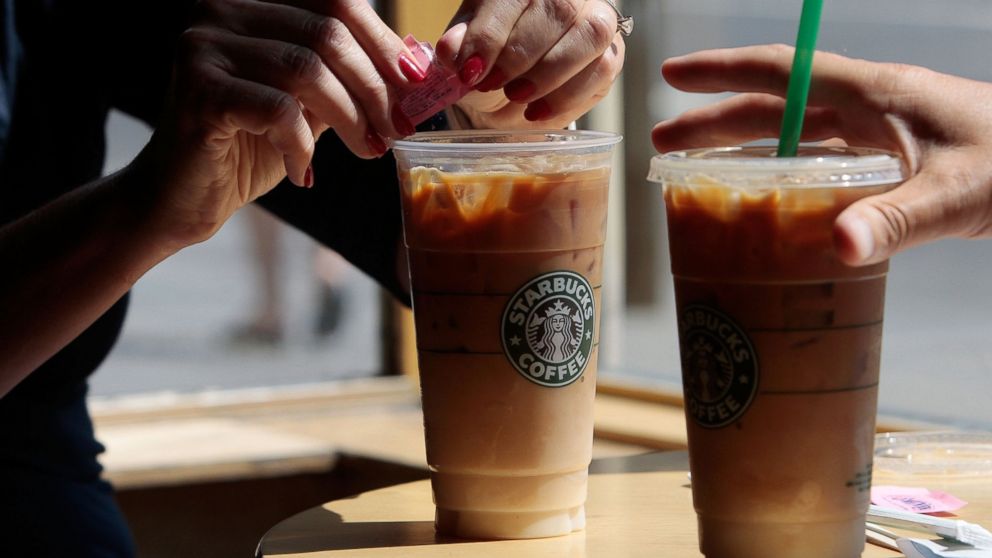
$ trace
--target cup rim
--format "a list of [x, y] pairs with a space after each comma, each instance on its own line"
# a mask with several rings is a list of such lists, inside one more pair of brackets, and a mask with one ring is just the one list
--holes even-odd
[[[540, 130], [469, 130], [421, 132], [393, 142], [393, 149], [401, 151], [453, 154], [482, 153], [493, 154], [515, 152], [558, 151], [610, 147], [622, 141], [622, 135], [613, 132], [581, 130], [542, 129]], [[519, 141], [514, 141], [513, 137], [519, 137]]]
[[701, 148], [675, 151], [653, 156], [647, 179], [652, 182], [688, 184], [707, 177], [714, 177], [711, 181], [739, 187], [786, 188], [810, 188], [875, 186], [902, 182], [906, 176], [902, 158], [895, 152], [875, 148], [851, 147], [801, 146], [797, 157], [777, 157], [775, 146], [732, 146]]

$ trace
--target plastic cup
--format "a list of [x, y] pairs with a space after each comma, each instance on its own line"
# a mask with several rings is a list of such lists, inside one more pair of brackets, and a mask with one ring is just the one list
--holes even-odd
[[591, 459], [603, 257], [612, 151], [621, 138], [614, 134], [582, 131], [423, 133], [394, 143], [401, 186], [405, 240], [409, 257], [428, 462], [436, 510], [436, 530], [441, 534], [472, 538], [516, 539], [561, 535], [583, 528], [588, 466]]
[[708, 557], [849, 558], [860, 556], [865, 543], [864, 524], [869, 501], [887, 262], [855, 268], [838, 261], [833, 245], [833, 224], [838, 213], [857, 199], [887, 191], [904, 180], [899, 157], [887, 152], [853, 148], [802, 148], [797, 157], [775, 158], [774, 147], [711, 148], [655, 156], [648, 180], [663, 182], [676, 301], [694, 507], [698, 516], [700, 549]]

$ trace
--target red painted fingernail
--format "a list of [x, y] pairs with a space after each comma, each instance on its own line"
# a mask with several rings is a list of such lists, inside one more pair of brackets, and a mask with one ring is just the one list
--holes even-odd
[[408, 136], [413, 134], [417, 131], [414, 126], [403, 112], [400, 106], [397, 104], [392, 107], [392, 122], [397, 132], [404, 136]]
[[314, 173], [312, 164], [307, 167], [305, 172], [304, 179], [304, 187], [311, 188], [314, 184]]
[[399, 67], [404, 76], [410, 81], [414, 83], [418, 83], [424, 81], [426, 78], [426, 73], [416, 65], [416, 63], [405, 54], [401, 54], [398, 61]]
[[365, 139], [368, 147], [375, 156], [380, 156], [386, 152], [387, 148], [383, 140], [377, 132], [370, 128], [365, 135]]
[[552, 112], [551, 106], [543, 99], [538, 99], [528, 105], [524, 113], [524, 117], [529, 121], [537, 121], [544, 120], [551, 116]]
[[498, 89], [503, 83], [505, 79], [505, 75], [498, 67], [494, 67], [490, 72], [485, 79], [482, 80], [479, 84], [475, 86], [475, 90], [482, 92], [489, 92]]
[[464, 85], [474, 85], [483, 72], [485, 64], [484, 61], [480, 55], [476, 54], [467, 59], [459, 71], [459, 76]]
[[510, 100], [516, 102], [524, 102], [536, 92], [536, 85], [532, 82], [526, 79], [518, 78], [507, 84], [504, 88], [505, 95]]

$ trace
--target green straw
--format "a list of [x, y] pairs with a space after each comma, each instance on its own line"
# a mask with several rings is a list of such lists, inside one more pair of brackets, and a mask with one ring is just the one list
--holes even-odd
[[799, 26], [795, 52], [787, 92], [785, 110], [782, 123], [777, 153], [778, 157], [792, 157], [796, 155], [801, 134], [810, 86], [813, 59], [821, 17], [823, 0], [804, 0]]

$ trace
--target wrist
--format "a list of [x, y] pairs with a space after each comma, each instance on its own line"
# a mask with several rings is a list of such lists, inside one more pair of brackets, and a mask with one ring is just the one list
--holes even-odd
[[126, 198], [135, 218], [140, 220], [135, 225], [145, 241], [158, 252], [169, 255], [191, 245], [205, 241], [216, 233], [236, 207], [234, 197], [240, 192], [226, 192], [227, 182], [213, 163], [209, 164], [188, 153], [173, 153], [171, 138], [164, 138], [157, 133], [130, 165], [125, 168], [122, 186], [127, 189]]
[[165, 205], [166, 201], [160, 172], [155, 171], [143, 151], [128, 165], [106, 178], [105, 188], [115, 200], [113, 207], [116, 241], [126, 249], [140, 252], [148, 267], [153, 266], [194, 242], [177, 233]]
[[113, 183], [108, 187], [121, 191], [120, 203], [116, 204], [112, 212], [114, 216], [112, 228], [108, 235], [109, 253], [118, 255], [121, 259], [120, 267], [114, 266], [123, 280], [131, 287], [148, 271], [180, 250], [182, 246], [169, 242], [153, 224], [149, 200], [135, 191], [141, 189], [142, 184], [128, 180], [127, 171], [122, 169], [121, 174], [113, 177]]

